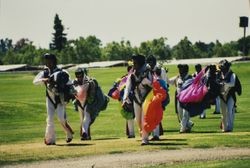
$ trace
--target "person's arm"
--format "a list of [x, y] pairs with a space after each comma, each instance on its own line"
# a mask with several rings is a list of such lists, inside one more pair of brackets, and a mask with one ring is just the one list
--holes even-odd
[[235, 84], [236, 76], [233, 72], [230, 78], [230, 81], [229, 82], [225, 82], [224, 85], [226, 89], [227, 89], [231, 88], [235, 86]]
[[169, 79], [168, 79], [167, 83], [171, 85], [175, 85], [176, 87], [176, 81], [178, 77], [179, 76], [175, 76], [173, 77]]
[[167, 84], [169, 80], [169, 78], [168, 80], [167, 74], [164, 68], [161, 68], [161, 79], [163, 79]]
[[34, 85], [45, 84], [43, 83], [48, 82], [48, 78], [44, 78], [44, 71], [42, 71], [38, 73], [34, 79], [33, 82]]
[[131, 80], [131, 75], [129, 75], [127, 81], [126, 82], [126, 86], [124, 92], [123, 98], [123, 102], [129, 101], [129, 94], [131, 90], [132, 85]]

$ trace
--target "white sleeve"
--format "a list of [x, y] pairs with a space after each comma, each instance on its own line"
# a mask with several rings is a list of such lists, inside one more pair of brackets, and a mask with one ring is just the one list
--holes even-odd
[[123, 98], [123, 102], [127, 99], [131, 90], [131, 75], [129, 75], [127, 81], [126, 82], [126, 86], [124, 92]]
[[168, 83], [168, 79], [167, 74], [164, 68], [161, 68], [161, 79], [162, 79], [167, 83]]
[[169, 79], [168, 79], [167, 83], [171, 85], [176, 85], [176, 83], [178, 76], [175, 76], [173, 77]]
[[230, 82], [226, 83], [225, 82], [225, 87], [228, 88], [234, 87], [235, 85], [236, 75], [233, 73], [230, 78]]
[[42, 84], [45, 83], [41, 80], [44, 78], [44, 71], [40, 71], [42, 72], [39, 72], [36, 76], [33, 81], [33, 84], [36, 85]]

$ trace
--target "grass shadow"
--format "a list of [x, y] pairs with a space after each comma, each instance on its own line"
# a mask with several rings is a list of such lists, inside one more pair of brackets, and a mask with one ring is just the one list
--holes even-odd
[[121, 139], [119, 138], [115, 138], [109, 137], [111, 138], [102, 138], [92, 139], [97, 141], [102, 140], [112, 140]]
[[89, 146], [94, 144], [90, 144], [76, 143], [71, 143], [67, 144], [56, 144], [56, 146]]
[[222, 133], [214, 130], [212, 131], [206, 130], [208, 131], [193, 131], [193, 129], [191, 133], [195, 133], [193, 134], [198, 133]]
[[172, 139], [162, 138], [158, 141], [187, 141], [187, 139]]
[[165, 142], [154, 142], [154, 144], [151, 140], [149, 144], [149, 145], [156, 146], [184, 146], [189, 144], [187, 143], [179, 143]]
[[179, 129], [171, 129], [173, 130], [169, 129], [167, 130], [163, 130], [164, 134], [166, 132], [179, 132]]

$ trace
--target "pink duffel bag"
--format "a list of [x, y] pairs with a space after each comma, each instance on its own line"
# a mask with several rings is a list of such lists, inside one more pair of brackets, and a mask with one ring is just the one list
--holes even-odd
[[192, 84], [184, 90], [181, 91], [177, 96], [178, 100], [182, 103], [194, 103], [201, 102], [206, 94], [207, 94], [208, 90], [208, 89], [204, 81], [204, 79], [205, 69], [203, 69], [195, 78]]

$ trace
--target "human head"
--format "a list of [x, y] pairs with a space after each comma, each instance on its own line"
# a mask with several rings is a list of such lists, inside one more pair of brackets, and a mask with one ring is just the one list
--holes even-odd
[[220, 70], [225, 74], [226, 73], [229, 71], [231, 64], [232, 63], [228, 62], [225, 58], [223, 61], [222, 59], [219, 63]]
[[178, 64], [177, 66], [179, 70], [179, 73], [182, 78], [186, 76], [187, 75], [189, 70], [189, 66], [186, 64]]
[[77, 68], [75, 71], [75, 77], [79, 80], [83, 79], [85, 75], [85, 73], [83, 69], [81, 68]]
[[150, 66], [152, 70], [156, 65], [156, 59], [153, 55], [149, 55], [151, 56], [147, 57], [146, 61]]
[[132, 61], [128, 61], [127, 72], [129, 72], [133, 67], [133, 62]]
[[138, 54], [137, 55], [133, 55], [132, 57], [133, 65], [136, 70], [139, 70], [145, 63], [145, 56]]
[[57, 64], [57, 60], [55, 55], [53, 54], [47, 53], [43, 55], [43, 57], [45, 64], [49, 69], [53, 69]]
[[195, 67], [196, 72], [199, 73], [202, 69], [202, 68], [201, 64], [196, 64]]

